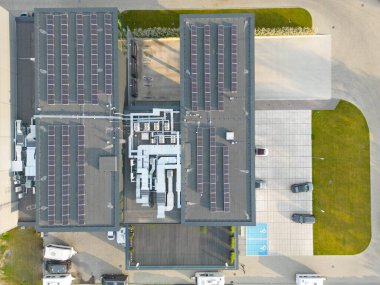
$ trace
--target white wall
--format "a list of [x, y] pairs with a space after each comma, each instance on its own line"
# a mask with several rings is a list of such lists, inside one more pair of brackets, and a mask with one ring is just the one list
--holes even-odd
[[0, 92], [0, 233], [5, 232], [17, 226], [18, 215], [17, 204], [12, 206], [17, 210], [12, 210], [11, 192], [12, 188], [10, 173], [10, 163], [12, 159], [12, 147], [11, 143], [12, 139], [13, 116], [12, 109], [14, 110], [14, 102], [11, 102], [11, 96], [16, 96], [16, 94], [11, 94], [11, 89], [13, 93], [11, 78], [11, 49], [10, 28], [14, 31], [14, 27], [10, 27], [10, 18], [8, 11], [0, 7]]

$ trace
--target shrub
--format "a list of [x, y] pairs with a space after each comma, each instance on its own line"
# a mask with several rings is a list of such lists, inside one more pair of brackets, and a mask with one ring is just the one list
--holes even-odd
[[[316, 30], [312, 28], [306, 27], [282, 27], [278, 28], [255, 28], [255, 36], [285, 36], [306, 35], [312, 35], [316, 34]], [[144, 29], [140, 28], [134, 29], [132, 33], [137, 38], [159, 38], [178, 37], [180, 36], [180, 32], [179, 28], [154, 27], [152, 28], [148, 28]], [[126, 32], [122, 30], [122, 34]]]
[[129, 231], [133, 232], [135, 228], [135, 226], [133, 225], [129, 225], [128, 229], [129, 227]]
[[6, 232], [1, 235], [1, 240], [5, 241], [9, 241], [9, 236], [10, 238], [9, 232]]
[[133, 239], [134, 237], [134, 233], [132, 232], [130, 233], [129, 234], [129, 239]]
[[235, 237], [231, 237], [230, 240], [230, 246], [233, 251], [235, 248]]
[[134, 252], [134, 248], [132, 247], [129, 248], [129, 253], [132, 254]]
[[316, 30], [312, 28], [304, 27], [282, 27], [280, 28], [256, 28], [255, 31], [255, 36], [285, 36], [304, 35], [312, 35], [316, 34]]
[[207, 232], [207, 227], [205, 226], [200, 226], [200, 231], [202, 234], [206, 234]]
[[230, 234], [232, 237], [235, 233], [235, 226], [231, 226], [230, 229]]
[[140, 28], [135, 29], [132, 33], [133, 33], [134, 37], [139, 38], [163, 38], [174, 37], [178, 37], [180, 36], [180, 32], [179, 28], [171, 28], [156, 27], [152, 28], [148, 28], [144, 29]]
[[235, 253], [236, 252], [232, 251], [230, 253], [230, 263], [231, 265], [234, 264], [235, 260]]

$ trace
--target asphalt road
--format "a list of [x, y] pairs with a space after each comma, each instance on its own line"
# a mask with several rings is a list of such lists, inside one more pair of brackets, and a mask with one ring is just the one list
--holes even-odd
[[[240, 262], [245, 265], [245, 275], [242, 270], [235, 272], [226, 272], [227, 282], [232, 281], [236, 284], [294, 284], [294, 277], [295, 273], [317, 272], [328, 277], [326, 284], [380, 284], [380, 192], [380, 114], [380, 16], [380, 0], [315, 0], [293, 1], [269, 0], [265, 1], [249, 0], [189, 0], [185, 1], [165, 0], [158, 1], [148, 0], [110, 0], [106, 2], [97, 0], [88, 1], [26, 0], [0, 0], [0, 5], [16, 14], [22, 11], [31, 11], [35, 7], [43, 7], [102, 6], [106, 3], [110, 6], [117, 6], [120, 10], [129, 9], [154, 9], [195, 8], [203, 9], [232, 8], [289, 7], [303, 7], [309, 10], [313, 17], [313, 24], [321, 34], [332, 34], [332, 91], [333, 97], [347, 100], [353, 103], [361, 109], [367, 119], [370, 131], [371, 147], [371, 184], [372, 238], [370, 245], [363, 253], [353, 256], [278, 257], [260, 257], [254, 258], [241, 257]], [[193, 283], [189, 278], [193, 272], [185, 271], [138, 271], [130, 274], [130, 282], [143, 284], [154, 283], [176, 284], [181, 283]]]

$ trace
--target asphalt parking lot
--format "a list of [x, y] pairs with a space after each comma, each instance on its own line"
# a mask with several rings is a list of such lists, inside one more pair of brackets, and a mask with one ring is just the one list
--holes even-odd
[[303, 255], [313, 255], [313, 225], [297, 224], [291, 221], [291, 214], [296, 213], [312, 213], [312, 193], [301, 193], [295, 194], [290, 191], [290, 186], [295, 183], [312, 181], [312, 156], [311, 133], [311, 111], [256, 111], [256, 146], [268, 147], [269, 153], [267, 157], [256, 157], [256, 178], [265, 180], [267, 184], [266, 189], [256, 189], [256, 200], [257, 224], [261, 224], [262, 231], [267, 233], [262, 236], [256, 235], [247, 237], [247, 229], [242, 228], [242, 236], [240, 240], [240, 253], [250, 255], [247, 243], [259, 243], [258, 249], [263, 249], [261, 254], [253, 255], [282, 255], [286, 256]]
[[83, 283], [88, 284], [92, 284], [96, 282], [100, 282], [100, 276], [103, 274], [115, 274], [126, 273], [125, 268], [125, 256], [124, 247], [117, 244], [116, 239], [112, 241], [107, 240], [106, 232], [96, 232], [82, 233], [84, 232], [61, 233], [55, 232], [57, 233], [48, 233], [48, 235], [44, 237], [44, 245], [51, 244], [56, 244], [72, 246], [78, 253], [72, 257], [72, 265], [71, 272], [72, 276], [76, 278], [75, 283], [78, 284]]

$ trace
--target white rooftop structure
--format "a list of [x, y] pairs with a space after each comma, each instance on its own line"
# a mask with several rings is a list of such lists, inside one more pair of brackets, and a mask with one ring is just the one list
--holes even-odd
[[327, 100], [331, 99], [331, 35], [308, 35], [306, 36], [295, 36], [255, 37], [255, 100]]
[[229, 141], [233, 141], [235, 139], [234, 136], [234, 132], [231, 131], [227, 131], [226, 134], [226, 140]]
[[25, 176], [30, 177], [35, 177], [36, 175], [36, 147], [27, 147], [26, 156], [26, 163], [25, 172]]
[[155, 191], [157, 208], [157, 218], [161, 219], [165, 217], [165, 212], [172, 211], [175, 205], [175, 195], [173, 191], [174, 171], [176, 171], [175, 188], [177, 198], [176, 202], [177, 208], [181, 207], [180, 195], [181, 191], [181, 157], [180, 135], [179, 131], [174, 130], [174, 113], [176, 112], [171, 109], [159, 109], [155, 108], [151, 113], [130, 113], [130, 128], [128, 157], [131, 159], [131, 181], [136, 183], [136, 202], [145, 207], [149, 207], [149, 195]]

